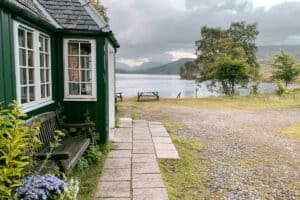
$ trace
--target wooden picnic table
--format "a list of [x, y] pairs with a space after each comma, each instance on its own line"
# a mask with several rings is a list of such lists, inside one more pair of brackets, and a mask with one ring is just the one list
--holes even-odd
[[118, 92], [116, 93], [115, 94], [116, 100], [120, 99], [120, 101], [123, 101], [122, 92]]
[[147, 91], [145, 93], [145, 91], [143, 92], [138, 92], [137, 95], [137, 101], [140, 101], [141, 99], [141, 97], [155, 97], [157, 101], [158, 99], [159, 101], [159, 93], [156, 91], [149, 91], [151, 92]]

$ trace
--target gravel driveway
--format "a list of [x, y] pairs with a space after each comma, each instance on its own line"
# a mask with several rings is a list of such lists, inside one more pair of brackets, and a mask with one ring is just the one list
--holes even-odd
[[290, 137], [279, 134], [280, 128], [286, 127], [294, 123], [300, 123], [300, 109], [268, 110], [227, 110], [207, 109], [187, 107], [180, 107], [164, 106], [158, 110], [145, 113], [141, 113], [143, 119], [154, 120], [167, 120], [181, 121], [187, 126], [187, 130], [177, 132], [182, 136], [188, 138], [192, 138], [196, 137], [200, 138], [206, 147], [203, 151], [199, 152], [203, 158], [203, 161], [211, 177], [209, 181], [205, 183], [212, 196], [220, 196], [224, 199], [282, 199], [287, 200], [300, 199], [300, 141]]

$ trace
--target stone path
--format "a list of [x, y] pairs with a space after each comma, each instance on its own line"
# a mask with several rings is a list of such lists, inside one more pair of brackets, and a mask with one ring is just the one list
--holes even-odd
[[120, 118], [120, 128], [116, 129], [114, 133], [111, 137], [112, 142], [112, 150], [109, 154], [105, 162], [103, 171], [95, 195], [95, 200], [103, 199], [104, 200], [127, 200], [131, 199], [136, 200], [167, 200], [168, 198], [167, 192], [163, 182], [160, 170], [156, 158], [167, 158], [178, 159], [179, 157], [177, 151], [170, 138], [169, 135], [161, 123], [157, 122], [147, 122], [143, 120], [139, 120], [133, 121], [129, 118]]

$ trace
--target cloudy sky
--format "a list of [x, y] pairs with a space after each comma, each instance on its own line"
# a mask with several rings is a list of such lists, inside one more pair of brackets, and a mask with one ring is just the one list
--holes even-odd
[[194, 57], [194, 42], [200, 38], [200, 30], [202, 26], [206, 25], [214, 27], [221, 27], [226, 28], [234, 21], [245, 21], [248, 23], [258, 22], [259, 36], [257, 40], [257, 45], [296, 44], [300, 44], [300, 0], [103, 0], [101, 1], [107, 8], [111, 27], [122, 47], [118, 51], [118, 62], [124, 63], [133, 67], [149, 61], [164, 62], [178, 59], [184, 57]]

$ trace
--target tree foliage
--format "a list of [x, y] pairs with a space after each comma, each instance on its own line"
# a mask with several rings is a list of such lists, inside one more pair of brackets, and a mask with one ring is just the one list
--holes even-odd
[[185, 63], [180, 69], [180, 77], [183, 79], [191, 80], [196, 79], [199, 73], [200, 69], [199, 70], [199, 65], [193, 61], [189, 61]]
[[107, 15], [107, 8], [104, 7], [102, 3], [98, 0], [89, 0], [89, 1], [94, 7], [103, 18], [106, 23], [110, 22], [109, 21], [109, 17]]
[[256, 58], [257, 48], [255, 44], [255, 40], [258, 34], [257, 25], [253, 24], [246, 25], [245, 22], [237, 22], [230, 25], [229, 29], [212, 28], [205, 26], [201, 28], [201, 39], [196, 42], [197, 62], [201, 64], [202, 68], [200, 72], [201, 77], [200, 81], [211, 80], [213, 85], [217, 82], [221, 82], [225, 94], [234, 94], [234, 86], [237, 84], [246, 84], [250, 79], [254, 81], [258, 80], [259, 76], [259, 65]]
[[286, 88], [289, 82], [290, 83], [296, 80], [296, 79], [299, 75], [300, 71], [300, 66], [296, 64], [295, 60], [287, 53], [282, 50], [281, 50], [279, 55], [276, 55], [276, 56], [272, 64], [273, 70], [272, 75], [273, 73], [272, 78], [275, 80], [282, 81], [286, 82], [285, 83]]

